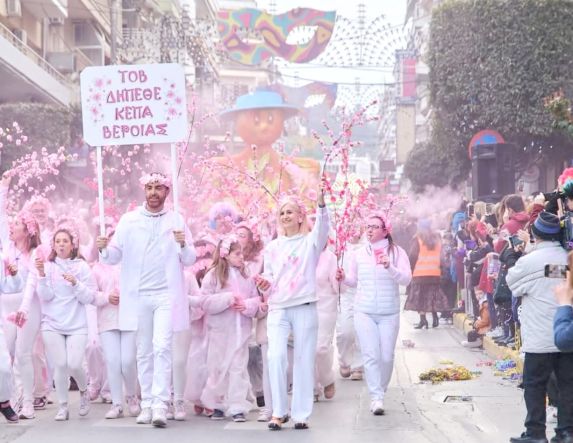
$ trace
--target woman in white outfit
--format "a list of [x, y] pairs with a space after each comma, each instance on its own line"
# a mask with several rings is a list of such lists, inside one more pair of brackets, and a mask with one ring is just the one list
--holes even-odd
[[[18, 414], [12, 408], [10, 402], [13, 387], [11, 367], [10, 365], [11, 359], [7, 349], [2, 323], [2, 319], [0, 316], [0, 412], [6, 419], [10, 423], [18, 423]], [[8, 276], [5, 272], [4, 257], [0, 256], [0, 296], [7, 285], [19, 287], [23, 285], [18, 272], [17, 267], [13, 264], [8, 265], [7, 270]]]
[[366, 233], [368, 244], [356, 251], [355, 257], [350, 264], [349, 275], [345, 277], [345, 272], [341, 269], [337, 271], [337, 278], [349, 286], [357, 286], [354, 315], [355, 326], [364, 365], [364, 373], [371, 398], [371, 412], [376, 415], [384, 415], [384, 399], [393, 371], [395, 347], [399, 329], [400, 304], [399, 285], [407, 286], [412, 277], [408, 256], [403, 249], [393, 243], [391, 235], [391, 226], [385, 214], [376, 214], [367, 219]]
[[[0, 189], [0, 241], [2, 245], [4, 257], [18, 268], [22, 286], [7, 285], [4, 289], [4, 295], [2, 299], [2, 317], [5, 319], [19, 310], [24, 299], [24, 289], [30, 270], [33, 266], [31, 257], [35, 249], [40, 243], [40, 228], [31, 212], [24, 210], [17, 214], [12, 222], [8, 223], [7, 206], [7, 197], [10, 178], [5, 173]], [[34, 398], [34, 370], [32, 356], [35, 341], [40, 329], [40, 321], [41, 317], [40, 304], [36, 301], [28, 305], [25, 318], [18, 322], [4, 322], [4, 331], [6, 338], [9, 352], [15, 367], [15, 380], [18, 400], [22, 394], [22, 407], [19, 412], [20, 418], [25, 419], [31, 419], [35, 417], [33, 404]]]
[[68, 400], [69, 375], [73, 376], [79, 388], [81, 397], [80, 402], [79, 415], [84, 416], [88, 414], [90, 406], [86, 374], [83, 366], [87, 339], [87, 321], [85, 305], [93, 302], [97, 288], [95, 279], [88, 264], [78, 254], [79, 243], [77, 234], [72, 234], [74, 228], [65, 229], [60, 228], [56, 231], [53, 238], [52, 252], [46, 262], [39, 258], [35, 260], [37, 272], [29, 274], [37, 281], [37, 292], [42, 306], [42, 318], [41, 329], [48, 358], [54, 370], [54, 379], [59, 405], [59, 409], [55, 417], [55, 421], [64, 421], [69, 419]]
[[294, 356], [292, 402], [290, 410], [296, 429], [307, 429], [313, 406], [314, 374], [318, 327], [318, 319], [316, 303], [318, 299], [315, 286], [316, 268], [320, 255], [327, 243], [329, 227], [328, 213], [325, 207], [323, 191], [321, 190], [318, 197], [317, 219], [312, 231], [308, 234], [308, 224], [305, 206], [299, 199], [288, 197], [279, 203], [278, 219], [279, 237], [268, 244], [264, 253], [264, 280], [258, 279], [259, 288], [269, 291], [267, 324], [269, 376], [272, 395], [272, 418], [268, 425], [270, 430], [280, 430], [289, 417], [287, 377], [288, 361], [287, 343], [292, 332], [294, 343]]

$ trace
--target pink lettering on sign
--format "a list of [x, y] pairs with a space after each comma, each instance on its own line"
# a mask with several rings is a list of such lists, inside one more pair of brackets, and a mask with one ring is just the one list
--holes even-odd
[[102, 128], [102, 134], [105, 139], [122, 139], [130, 136], [133, 137], [145, 136], [162, 135], [167, 135], [167, 124], [165, 123], [155, 124], [149, 123], [147, 124], [121, 125], [104, 125]]
[[144, 70], [119, 70], [119, 75], [120, 73], [122, 83], [126, 83], [126, 81], [133, 83], [137, 82], [144, 83], [148, 80], [147, 75]]
[[149, 106], [127, 106], [115, 108], [115, 120], [129, 120], [147, 118], [152, 118], [153, 115]]
[[113, 90], [106, 94], [106, 102], [111, 104], [118, 103], [155, 100], [156, 101], [162, 100], [161, 91], [161, 87], [154, 87], [152, 88], [139, 88], [123, 89]]

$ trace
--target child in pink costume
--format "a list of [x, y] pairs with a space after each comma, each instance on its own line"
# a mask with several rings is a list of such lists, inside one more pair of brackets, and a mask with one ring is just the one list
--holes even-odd
[[248, 346], [252, 331], [252, 319], [259, 312], [260, 301], [254, 281], [247, 277], [241, 247], [236, 238], [229, 236], [220, 242], [215, 253], [214, 262], [203, 281], [202, 292], [205, 296], [202, 307], [206, 314], [208, 341], [208, 352], [207, 356], [208, 378], [201, 399], [204, 406], [215, 410], [212, 419], [223, 419], [226, 414], [232, 416], [235, 422], [245, 422], [245, 414], [253, 407], [247, 400], [250, 384], [247, 368], [248, 358]]
[[[248, 275], [253, 276], [261, 274], [263, 267], [263, 252], [264, 245], [258, 234], [256, 234], [256, 219], [239, 223], [235, 228], [235, 234], [242, 248], [245, 265], [248, 271]], [[248, 369], [251, 385], [251, 392], [249, 396], [249, 400], [256, 401], [259, 406], [262, 397], [264, 398], [264, 389], [263, 385], [264, 381], [262, 355], [261, 348], [255, 339], [255, 334], [252, 335], [249, 345], [249, 354]], [[257, 322], [253, 322], [254, 329]]]
[[119, 305], [120, 301], [119, 282], [120, 267], [95, 262], [93, 269], [98, 288], [93, 305], [97, 305], [97, 321], [107, 374], [107, 379], [111, 393], [112, 405], [104, 418], [109, 419], [122, 418], [124, 414], [123, 403], [123, 387], [125, 391], [129, 416], [136, 417], [140, 412], [139, 401], [137, 397], [136, 339], [136, 330], [119, 330]]
[[[191, 328], [193, 321], [193, 310], [191, 306], [191, 301], [197, 301], [189, 295], [185, 300], [185, 305], [181, 308], [189, 310], [190, 325], [186, 328], [173, 333], [172, 352], [172, 379], [173, 401], [168, 410], [167, 417], [170, 420], [184, 421], [187, 415], [185, 400], [186, 385], [192, 379], [187, 372], [189, 357], [191, 350], [192, 332]], [[200, 291], [194, 275], [191, 268], [184, 270], [186, 290], [186, 294], [200, 295]], [[191, 368], [196, 369], [193, 362]]]
[[315, 397], [319, 398], [323, 394], [326, 399], [332, 399], [335, 394], [335, 373], [333, 369], [334, 353], [334, 349], [333, 342], [337, 316], [338, 296], [338, 281], [336, 280], [337, 262], [335, 254], [330, 250], [327, 247], [320, 256], [316, 272], [316, 290], [318, 298], [317, 306], [318, 318], [318, 335], [315, 366]]

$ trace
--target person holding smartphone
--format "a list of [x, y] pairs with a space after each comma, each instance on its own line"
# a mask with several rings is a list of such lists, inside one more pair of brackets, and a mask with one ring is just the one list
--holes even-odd
[[535, 247], [527, 254], [522, 256], [507, 273], [507, 283], [514, 296], [522, 299], [522, 309], [520, 317], [523, 344], [522, 349], [525, 353], [523, 376], [524, 397], [527, 410], [525, 425], [526, 431], [519, 437], [511, 438], [511, 443], [537, 443], [546, 442], [546, 408], [547, 384], [553, 370], [556, 375], [559, 393], [557, 434], [561, 441], [571, 441], [573, 437], [573, 374], [573, 353], [560, 352], [553, 339], [553, 321], [558, 305], [553, 295], [554, 289], [565, 279], [545, 277], [546, 264], [567, 266], [567, 253], [560, 244], [561, 229], [559, 217], [543, 210], [532, 226], [532, 233], [535, 238]]

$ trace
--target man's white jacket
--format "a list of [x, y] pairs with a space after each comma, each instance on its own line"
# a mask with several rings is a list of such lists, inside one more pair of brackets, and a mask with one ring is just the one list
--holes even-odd
[[[100, 255], [100, 262], [113, 265], [121, 263], [120, 285], [119, 328], [124, 331], [137, 331], [137, 320], [139, 287], [144, 257], [151, 233], [147, 228], [141, 206], [135, 210], [127, 213], [122, 216], [108, 247]], [[189, 308], [184, 277], [184, 266], [190, 266], [195, 262], [196, 256], [192, 236], [181, 215], [168, 210], [161, 218], [159, 234], [163, 239], [161, 243], [165, 254], [165, 270], [168, 287], [172, 302], [172, 320], [173, 331], [180, 331], [189, 329]], [[173, 230], [184, 230], [187, 245], [183, 248], [174, 240]]]

